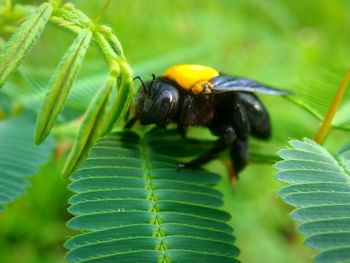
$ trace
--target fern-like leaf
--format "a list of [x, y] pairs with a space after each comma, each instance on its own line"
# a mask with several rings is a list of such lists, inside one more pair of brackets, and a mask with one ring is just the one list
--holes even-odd
[[53, 143], [51, 139], [49, 139], [40, 146], [35, 146], [32, 141], [35, 125], [35, 120], [29, 116], [26, 115], [12, 119], [6, 120], [0, 122], [0, 210], [3, 210], [5, 205], [17, 198], [24, 193], [25, 189], [29, 184], [25, 177], [34, 175], [38, 169], [48, 158], [52, 151]]
[[69, 262], [237, 262], [236, 257], [240, 251], [233, 245], [234, 240], [231, 227], [226, 223], [231, 216], [218, 208], [222, 203], [222, 195], [210, 186], [218, 182], [220, 176], [203, 170], [175, 170], [175, 160], [164, 155], [155, 154], [150, 150], [148, 137], [141, 138], [133, 132], [120, 132], [111, 134], [99, 140], [89, 156], [80, 169], [71, 176], [72, 182], [69, 188], [76, 193], [70, 200], [71, 206], [69, 210], [75, 217], [69, 221], [68, 226], [85, 233], [72, 238], [65, 244], [69, 251], [67, 258]]
[[0, 89], [11, 74], [14, 72], [21, 62], [27, 55], [42, 33], [51, 15], [53, 9], [51, 3], [44, 3], [39, 7], [38, 7], [32, 15], [20, 26], [9, 40], [0, 53]]
[[86, 29], [81, 31], [77, 37], [66, 52], [51, 79], [47, 93], [38, 116], [35, 138], [35, 143], [40, 144], [48, 135], [62, 109], [67, 96], [79, 71], [88, 48], [92, 37], [92, 32], [88, 29]]
[[325, 149], [313, 141], [305, 138], [304, 141], [292, 140], [289, 144], [293, 147], [281, 150], [279, 154], [284, 160], [276, 163], [275, 167], [279, 170], [276, 176], [277, 179], [290, 184], [279, 192], [280, 195], [285, 202], [298, 208], [292, 214], [292, 219], [301, 223], [298, 230], [306, 236], [305, 244], [311, 248], [319, 250], [315, 258], [316, 262], [350, 262], [350, 190], [349, 177], [344, 169], [344, 165], [337, 160], [338, 158], [343, 159], [343, 163], [349, 163], [350, 150], [348, 146], [339, 152], [338, 157], [334, 157]]
[[[308, 79], [303, 79], [301, 83], [294, 85], [294, 95], [289, 97], [289, 99], [314, 115], [314, 116], [322, 121], [330, 106], [331, 102], [330, 98], [334, 98], [345, 74], [346, 68], [335, 68], [329, 67], [322, 72], [318, 72], [318, 74], [311, 77], [309, 75]], [[332, 122], [332, 126], [342, 129], [349, 130], [350, 128], [350, 117], [349, 113], [350, 105], [349, 101], [350, 95], [350, 91], [349, 89], [345, 91], [342, 101], [337, 109], [337, 113]]]

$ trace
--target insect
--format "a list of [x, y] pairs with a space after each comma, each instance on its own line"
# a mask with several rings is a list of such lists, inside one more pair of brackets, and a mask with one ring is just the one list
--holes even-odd
[[246, 165], [248, 160], [248, 136], [252, 135], [260, 139], [268, 139], [271, 134], [271, 125], [269, 115], [266, 109], [255, 93], [261, 93], [277, 95], [287, 95], [287, 91], [275, 89], [255, 81], [241, 77], [236, 77], [223, 74], [210, 67], [199, 65], [185, 65], [176, 65], [167, 70], [164, 74], [158, 77], [153, 76], [152, 80], [144, 82], [138, 77], [142, 84], [138, 90], [136, 98], [136, 116], [126, 125], [130, 128], [138, 118], [141, 125], [154, 124], [164, 127], [171, 121], [176, 123], [181, 134], [184, 138], [189, 127], [193, 125], [206, 126], [218, 138], [212, 148], [187, 163], [179, 163], [177, 168], [194, 168], [200, 166], [217, 157], [219, 153], [229, 148], [235, 174], [239, 173]]

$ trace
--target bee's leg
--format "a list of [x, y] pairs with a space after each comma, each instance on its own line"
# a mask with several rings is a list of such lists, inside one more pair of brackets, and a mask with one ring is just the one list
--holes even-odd
[[248, 143], [248, 139], [246, 138], [242, 139], [240, 138], [236, 140], [235, 140], [232, 145], [230, 149], [230, 155], [234, 168], [235, 171], [237, 175], [247, 165], [248, 159], [248, 150], [249, 146]]
[[228, 174], [231, 187], [233, 190], [236, 181], [239, 177], [239, 172], [244, 169], [247, 164], [248, 160], [248, 151], [249, 147], [247, 138], [238, 138], [240, 139], [235, 140], [232, 145], [230, 149], [230, 155], [232, 163], [231, 168]]
[[251, 127], [246, 109], [246, 107], [240, 103], [235, 103], [233, 110], [232, 122], [238, 137], [232, 144], [230, 148], [230, 154], [232, 162], [228, 170], [228, 174], [231, 187], [233, 189], [235, 183], [238, 178], [239, 172], [246, 166], [248, 158], [248, 135], [251, 131]]
[[185, 138], [187, 133], [188, 129], [194, 121], [195, 116], [193, 114], [191, 110], [190, 110], [193, 103], [193, 97], [188, 95], [184, 96], [182, 105], [179, 112], [179, 116], [177, 120], [177, 126], [180, 134], [182, 138]]
[[195, 168], [200, 166], [206, 163], [211, 160], [216, 158], [219, 154], [221, 152], [228, 148], [236, 139], [237, 137], [235, 132], [233, 128], [229, 126], [227, 126], [224, 130], [220, 137], [216, 142], [214, 146], [207, 152], [192, 160], [186, 163], [180, 163], [176, 166], [179, 168]]
[[137, 121], [137, 117], [135, 116], [131, 118], [124, 126], [125, 129], [131, 129], [136, 122]]
[[225, 160], [224, 163], [225, 166], [227, 171], [229, 181], [231, 188], [232, 192], [234, 190], [236, 182], [238, 178], [238, 174], [236, 172], [234, 168], [231, 160]]
[[188, 130], [189, 127], [184, 125], [178, 125], [178, 127], [177, 127], [180, 134], [183, 139], [186, 138], [186, 134]]

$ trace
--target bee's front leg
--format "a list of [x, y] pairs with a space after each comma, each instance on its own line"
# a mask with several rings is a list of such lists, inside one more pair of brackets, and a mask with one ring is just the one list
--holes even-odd
[[135, 116], [130, 119], [128, 121], [124, 126], [125, 129], [131, 129], [133, 127], [137, 120], [137, 117]]

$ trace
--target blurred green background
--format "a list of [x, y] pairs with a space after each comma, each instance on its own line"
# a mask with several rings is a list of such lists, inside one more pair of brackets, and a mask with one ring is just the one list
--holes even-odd
[[[178, 0], [113, 0], [101, 22], [111, 26], [122, 43], [126, 55], [136, 74], [148, 78], [150, 73], [159, 74], [172, 65], [178, 63], [196, 63], [209, 65], [223, 72], [249, 77], [282, 88], [289, 88], [318, 79], [318, 72], [334, 67], [346, 70], [349, 55], [350, 1], [342, 0], [297, 1], [293, 0], [271, 0], [267, 1], [253, 0], [194, 0], [190, 1]], [[232, 215], [232, 223], [241, 253], [239, 259], [243, 262], [311, 262], [312, 252], [302, 245], [303, 239], [294, 232], [295, 226], [288, 218], [291, 208], [283, 205], [276, 193], [282, 184], [273, 179], [274, 168], [267, 164], [252, 164], [241, 174], [234, 191], [230, 190], [224, 164], [215, 160], [207, 168], [224, 175], [219, 187], [224, 194], [225, 207]], [[63, 258], [65, 251], [61, 245], [74, 233], [65, 227], [65, 223], [70, 217], [67, 211], [67, 198], [71, 195], [66, 188], [68, 182], [62, 180], [58, 174], [63, 160], [53, 158], [30, 181], [32, 185], [27, 194], [8, 206], [0, 215], [0, 262], [65, 262]], [[274, 140], [286, 145], [289, 138], [313, 137], [319, 126], [319, 122], [307, 112], [280, 98], [261, 96], [271, 114], [275, 136]], [[74, 38], [74, 34], [50, 24], [37, 45], [23, 65], [53, 70]], [[96, 74], [106, 71], [102, 57], [98, 49], [92, 45], [86, 59], [86, 68], [97, 68]], [[86, 1], [78, 0], [72, 2], [92, 18], [96, 17], [103, 4], [103, 0]], [[9, 36], [9, 22], [14, 28], [22, 18], [10, 20], [4, 16], [0, 18], [0, 37], [5, 41]], [[344, 132], [335, 131], [325, 144], [334, 151], [348, 138]], [[42, 1], [22, 1], [12, 3], [39, 5]], [[261, 151], [272, 151], [267, 143]], [[6, 0], [0, 0], [1, 6]]]

